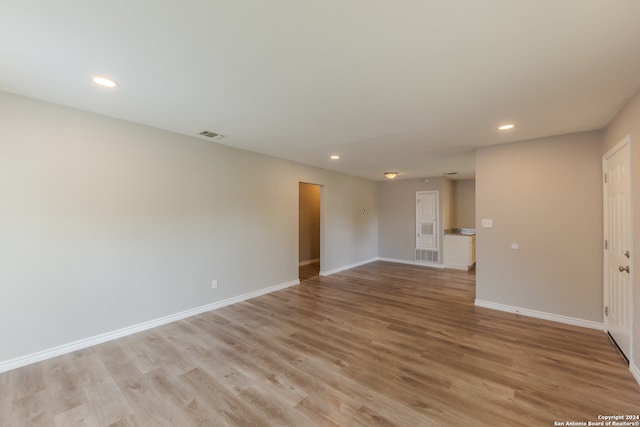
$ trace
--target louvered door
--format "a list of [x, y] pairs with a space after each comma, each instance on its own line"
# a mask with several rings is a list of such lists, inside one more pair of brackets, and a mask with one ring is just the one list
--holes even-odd
[[439, 196], [438, 191], [425, 191], [416, 193], [416, 249], [431, 250], [437, 251], [439, 247], [438, 242], [438, 208]]

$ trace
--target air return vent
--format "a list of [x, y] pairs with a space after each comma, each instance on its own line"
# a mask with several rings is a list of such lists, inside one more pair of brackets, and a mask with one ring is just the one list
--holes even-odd
[[430, 262], [435, 263], [439, 263], [439, 252], [436, 250], [432, 250], [420, 249], [416, 248], [415, 256], [415, 260], [418, 261]]
[[206, 130], [203, 131], [199, 133], [199, 135], [214, 140], [216, 140], [220, 139], [224, 137], [224, 135], [213, 132]]

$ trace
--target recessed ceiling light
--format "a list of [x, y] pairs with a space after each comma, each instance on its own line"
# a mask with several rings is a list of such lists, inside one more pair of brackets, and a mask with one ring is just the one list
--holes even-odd
[[337, 160], [340, 159], [340, 156], [338, 155], [332, 155], [329, 157], [333, 160]]
[[507, 130], [512, 129], [516, 126], [513, 124], [506, 124], [498, 127], [499, 130]]
[[110, 79], [103, 77], [97, 76], [92, 79], [94, 83], [95, 83], [101, 86], [109, 88], [114, 88], [118, 86], [117, 82], [114, 81]]

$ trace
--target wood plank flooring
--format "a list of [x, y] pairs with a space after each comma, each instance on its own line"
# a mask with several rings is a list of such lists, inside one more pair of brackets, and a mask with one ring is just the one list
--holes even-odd
[[0, 426], [432, 426], [553, 426], [555, 421], [597, 421], [598, 415], [640, 413], [640, 388], [603, 332], [580, 328], [474, 307], [474, 273], [376, 262], [328, 277], [317, 277], [291, 288], [43, 362], [0, 374]]

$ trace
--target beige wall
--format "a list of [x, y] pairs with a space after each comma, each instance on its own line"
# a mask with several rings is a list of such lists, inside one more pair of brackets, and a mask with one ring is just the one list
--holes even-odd
[[[298, 279], [298, 182], [312, 182], [324, 185], [323, 215], [324, 227], [323, 268], [330, 271], [378, 256], [377, 183], [227, 147], [203, 139], [176, 134], [8, 94], [0, 93], [0, 344], [0, 362], [280, 284]], [[219, 280], [219, 289], [211, 290], [211, 280]]]
[[314, 260], [320, 258], [320, 205], [321, 187], [317, 185], [305, 183], [299, 183], [299, 262]]
[[[477, 150], [476, 165], [476, 223], [480, 226], [482, 218], [493, 219], [493, 228], [477, 228], [477, 299], [485, 301], [602, 323], [602, 201], [601, 168], [601, 134], [596, 131], [486, 147]], [[512, 242], [520, 245], [518, 250], [511, 249]]]
[[441, 226], [442, 230], [446, 230], [454, 227], [453, 223], [454, 217], [454, 187], [453, 183], [450, 179], [444, 178], [442, 181], [442, 185], [440, 193], [440, 200], [441, 222]]
[[635, 254], [633, 258], [632, 271], [636, 272], [633, 277], [633, 329], [631, 359], [637, 370], [640, 366], [640, 272], [640, 226], [640, 149], [638, 145], [640, 138], [640, 91], [627, 104], [610, 123], [605, 130], [602, 151], [603, 155], [626, 136], [631, 134], [632, 172], [633, 222], [634, 226], [633, 235], [633, 244]]
[[[450, 214], [443, 215], [443, 206], [450, 205], [451, 195], [451, 180], [443, 177], [429, 178], [427, 183], [424, 179], [415, 179], [379, 182], [379, 200], [378, 204], [379, 222], [379, 257], [408, 261], [415, 261], [416, 228], [416, 192], [438, 190], [440, 194], [440, 220], [450, 222]], [[442, 242], [442, 232], [439, 240]]]
[[464, 180], [457, 180], [453, 181], [453, 228], [475, 228], [475, 179], [468, 179]]

